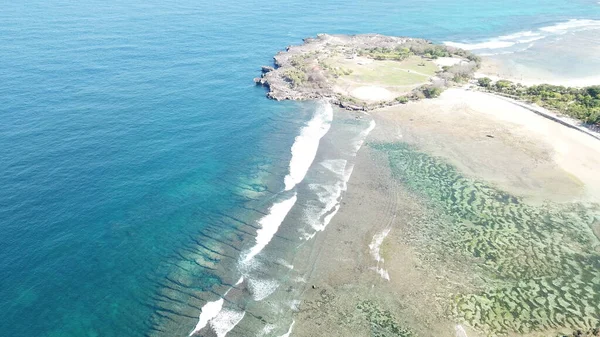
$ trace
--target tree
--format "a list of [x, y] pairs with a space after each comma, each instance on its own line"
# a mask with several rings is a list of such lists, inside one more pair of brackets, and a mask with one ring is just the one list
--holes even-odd
[[479, 78], [478, 81], [478, 85], [482, 87], [489, 88], [491, 86], [492, 80], [489, 78], [485, 77], [483, 78]]
[[496, 88], [500, 90], [500, 91], [504, 91], [513, 87], [513, 83], [510, 81], [504, 80], [500, 80], [495, 83]]
[[398, 103], [404, 104], [408, 103], [409, 100], [407, 96], [400, 96], [395, 99]]
[[442, 92], [442, 89], [437, 87], [427, 87], [423, 89], [423, 94], [428, 98], [434, 98], [439, 97]]
[[600, 99], [600, 86], [590, 86], [592, 87], [587, 87], [586, 90], [587, 94], [593, 97], [593, 98]]

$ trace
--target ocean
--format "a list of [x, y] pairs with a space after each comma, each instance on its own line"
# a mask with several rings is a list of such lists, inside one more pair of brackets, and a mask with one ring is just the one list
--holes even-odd
[[[527, 50], [540, 41], [600, 28], [600, 6], [596, 0], [502, 1], [310, 1], [286, 0], [278, 3], [225, 1], [45, 1], [4, 2], [0, 16], [0, 336], [184, 336], [210, 328], [216, 336], [289, 336], [293, 327], [291, 315], [299, 294], [292, 286], [311, 262], [294, 260], [294, 249], [313, 240], [337, 212], [352, 171], [354, 157], [374, 125], [371, 119], [335, 109], [325, 102], [277, 102], [266, 99], [264, 89], [253, 85], [262, 65], [271, 65], [274, 53], [317, 33], [359, 34], [368, 33], [420, 37], [456, 45], [484, 54], [505, 53]], [[556, 67], [568, 67], [569, 59], [558, 59]]]

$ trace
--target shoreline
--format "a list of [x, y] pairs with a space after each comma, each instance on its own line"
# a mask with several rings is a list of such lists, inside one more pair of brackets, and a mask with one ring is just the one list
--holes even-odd
[[[363, 110], [354, 120], [365, 114], [374, 119], [367, 132], [367, 145], [358, 144], [354, 160], [339, 162], [325, 154], [343, 142], [325, 131], [321, 136], [327, 144], [319, 147], [312, 169], [321, 170], [318, 165], [345, 177], [342, 186], [320, 179], [315, 184], [307, 167], [307, 185], [294, 186], [304, 179], [304, 175], [291, 184], [292, 171], [286, 178], [286, 190], [313, 190], [322, 204], [311, 210], [311, 201], [297, 200], [304, 210], [291, 210], [288, 221], [281, 220], [282, 234], [299, 233], [301, 242], [289, 263], [296, 278], [279, 283], [277, 287], [289, 286], [287, 294], [275, 287], [267, 300], [273, 306], [288, 303], [292, 311], [289, 326], [267, 325], [287, 336], [312, 336], [315, 330], [331, 336], [364, 335], [410, 336], [421, 335], [482, 337], [487, 335], [532, 336], [536, 333], [563, 334], [581, 327], [590, 331], [600, 322], [587, 312], [590, 303], [578, 299], [571, 283], [562, 284], [563, 293], [555, 293], [535, 277], [567, 277], [554, 268], [570, 269], [586, 282], [577, 281], [576, 287], [597, 287], [595, 279], [588, 280], [586, 265], [570, 256], [573, 252], [594, 259], [600, 250], [600, 203], [600, 179], [596, 173], [600, 165], [600, 137], [577, 122], [535, 105], [493, 93], [467, 90], [454, 84], [437, 98], [389, 101], [389, 92], [378, 77], [352, 88], [350, 73], [367, 69], [379, 60], [353, 56], [337, 57], [335, 47], [323, 55], [314, 50], [329, 40], [347, 48], [346, 40], [358, 37], [320, 35], [315, 39], [307, 39], [303, 46], [292, 46], [275, 57], [277, 68], [263, 67], [263, 76], [254, 82], [269, 88], [268, 97], [273, 99], [309, 100], [324, 99], [346, 110]], [[526, 304], [539, 299], [522, 285], [522, 280], [541, 288], [571, 306], [586, 306], [577, 313], [564, 311], [563, 304], [537, 306], [548, 318], [544, 320], [529, 319], [532, 309]], [[437, 69], [459, 66], [466, 61], [443, 57], [435, 63]], [[334, 71], [333, 83], [314, 80], [320, 76], [328, 77], [327, 71]], [[346, 105], [341, 99], [346, 94], [354, 95], [354, 105]], [[357, 39], [383, 39], [388, 37], [366, 34]], [[487, 307], [491, 301], [502, 312], [512, 312], [507, 316]], [[507, 294], [517, 291], [525, 298], [515, 300]], [[262, 305], [253, 306], [256, 312], [272, 312]], [[282, 242], [274, 242], [272, 246], [284, 251]], [[292, 220], [299, 227], [289, 232]], [[398, 52], [397, 47], [384, 52]], [[513, 309], [521, 313], [513, 317]]]
[[[572, 151], [578, 151], [575, 145], [566, 146], [572, 150], [561, 152], [566, 143], [593, 147], [600, 154], [598, 139], [556, 122], [551, 115], [533, 111], [533, 107], [495, 95], [458, 89], [448, 89], [439, 99], [415, 102], [400, 106], [380, 109], [370, 112], [378, 125], [368, 138], [368, 144], [358, 153], [354, 172], [338, 213], [325, 231], [318, 236], [321, 252], [315, 260], [314, 270], [306, 280], [308, 286], [303, 294], [300, 306], [294, 316], [294, 336], [309, 336], [317, 328], [333, 336], [369, 334], [369, 324], [375, 324], [385, 317], [386, 325], [378, 326], [386, 331], [403, 331], [402, 336], [423, 335], [480, 337], [488, 334], [472, 328], [469, 324], [447, 315], [450, 294], [487, 289], [476, 279], [471, 279], [471, 269], [477, 270], [479, 261], [459, 260], [456, 256], [432, 254], [426, 241], [438, 238], [420, 237], [423, 224], [437, 221], [426, 198], [412, 191], [394, 178], [385, 155], [373, 148], [372, 144], [395, 142], [411, 144], [417, 149], [451, 164], [468, 177], [485, 182], [519, 197], [530, 207], [541, 205], [566, 205], [576, 202], [600, 202], [600, 180], [593, 178], [594, 170], [582, 170], [577, 167], [589, 160], [585, 152], [572, 156]], [[546, 333], [566, 333], [570, 329], [549, 330], [545, 328]], [[547, 143], [547, 135], [552, 135], [559, 141]], [[510, 336], [531, 336], [527, 333], [511, 333]], [[600, 167], [600, 162], [594, 161], [591, 167]], [[486, 107], [499, 105], [492, 112]]]
[[[476, 90], [507, 101], [526, 109], [536, 114], [569, 128], [575, 129], [596, 139], [600, 140], [600, 131], [581, 122], [571, 117], [563, 115], [532, 103], [521, 100], [505, 95], [491, 91], [488, 91], [475, 88]], [[600, 77], [598, 82], [600, 84]]]

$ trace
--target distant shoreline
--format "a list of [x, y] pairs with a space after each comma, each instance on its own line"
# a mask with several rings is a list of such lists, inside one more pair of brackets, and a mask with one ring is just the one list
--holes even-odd
[[542, 84], [559, 85], [570, 87], [586, 87], [600, 84], [600, 74], [592, 76], [576, 78], [562, 78], [556, 77], [552, 78], [539, 76], [535, 76], [530, 74], [524, 74], [514, 69], [511, 69], [507, 67], [491, 57], [487, 56], [482, 58], [482, 64], [480, 69], [475, 73], [474, 78], [480, 78], [487, 77], [495, 81], [500, 80], [507, 80], [527, 86], [538, 85]]

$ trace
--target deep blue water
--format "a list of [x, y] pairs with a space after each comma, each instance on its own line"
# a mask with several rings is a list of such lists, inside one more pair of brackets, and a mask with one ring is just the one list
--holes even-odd
[[[156, 281], [173, 272], [164, 264], [177, 256], [205, 226], [224, 226], [215, 219], [223, 214], [241, 214], [251, 221], [257, 215], [243, 206], [249, 201], [268, 209], [272, 193], [282, 189], [294, 138], [311, 115], [311, 105], [265, 100], [264, 90], [253, 85], [252, 80], [277, 51], [318, 33], [377, 33], [423, 37], [438, 41], [472, 42], [574, 19], [600, 19], [600, 6], [597, 1], [537, 0], [469, 1], [329, 1], [313, 2], [285, 0], [278, 4], [253, 1], [132, 1], [127, 2], [107, 1], [41, 1], [5, 2], [0, 10], [0, 336], [141, 336], [150, 332], [156, 321], [156, 295], [162, 284]], [[209, 284], [222, 281], [202, 273], [197, 282]], [[257, 199], [239, 191], [267, 189]]]

